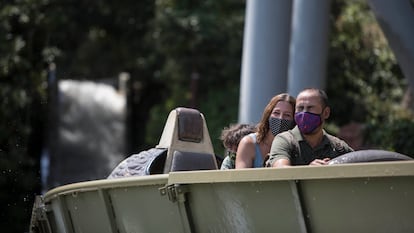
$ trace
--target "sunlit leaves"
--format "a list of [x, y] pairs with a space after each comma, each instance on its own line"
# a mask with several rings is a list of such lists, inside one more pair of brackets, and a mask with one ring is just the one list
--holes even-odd
[[[330, 55], [328, 71], [328, 90], [333, 103], [333, 110], [332, 119], [340, 125], [353, 121], [365, 123], [366, 129], [366, 143], [383, 149], [409, 151], [410, 143], [403, 147], [396, 129], [403, 125], [407, 127], [405, 133], [414, 135], [414, 128], [412, 120], [413, 116], [408, 110], [403, 108], [401, 102], [407, 86], [406, 81], [403, 77], [395, 57], [373, 14], [365, 1], [336, 1], [336, 6], [342, 6], [333, 21]], [[396, 147], [397, 143], [401, 147]]]

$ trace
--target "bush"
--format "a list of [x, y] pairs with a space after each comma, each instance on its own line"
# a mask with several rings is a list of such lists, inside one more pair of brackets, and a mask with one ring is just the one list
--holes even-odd
[[386, 150], [395, 151], [406, 155], [414, 158], [414, 139], [414, 122], [413, 118], [402, 118], [387, 122], [375, 121], [367, 124], [366, 133], [366, 142], [371, 145], [378, 148]]

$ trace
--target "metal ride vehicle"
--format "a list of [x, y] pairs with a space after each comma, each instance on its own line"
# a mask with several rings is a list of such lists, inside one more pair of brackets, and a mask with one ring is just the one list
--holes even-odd
[[69, 184], [52, 189], [42, 196], [37, 197], [33, 209], [30, 231], [42, 233], [78, 233], [177, 232], [338, 232], [414, 232], [412, 217], [414, 213], [414, 161], [407, 156], [390, 151], [374, 150], [355, 151], [334, 159], [329, 166], [298, 166], [280, 169], [272, 168], [257, 168], [237, 170], [219, 170], [204, 116], [197, 109], [177, 108], [170, 112], [158, 145], [154, 148], [129, 157], [117, 166], [107, 179]]

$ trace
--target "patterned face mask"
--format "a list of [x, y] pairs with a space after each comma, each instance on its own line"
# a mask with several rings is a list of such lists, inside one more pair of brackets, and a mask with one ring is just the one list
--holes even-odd
[[291, 129], [295, 126], [295, 122], [291, 120], [282, 119], [273, 117], [270, 117], [269, 120], [269, 126], [273, 135], [275, 136], [280, 133]]
[[313, 113], [307, 112], [299, 112], [295, 114], [295, 118], [296, 124], [297, 124], [300, 131], [304, 134], [309, 134], [311, 133], [322, 124], [321, 116], [322, 115]]
[[235, 160], [236, 156], [236, 152], [230, 150], [226, 150], [226, 155], [230, 157], [231, 159]]

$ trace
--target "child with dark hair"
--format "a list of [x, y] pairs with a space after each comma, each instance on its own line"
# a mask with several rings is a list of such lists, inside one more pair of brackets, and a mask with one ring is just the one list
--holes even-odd
[[223, 161], [221, 165], [221, 170], [232, 169], [236, 168], [235, 167], [235, 160], [236, 156], [237, 148], [241, 139], [248, 134], [256, 132], [256, 127], [252, 125], [248, 124], [231, 124], [230, 126], [223, 129], [220, 138], [222, 141], [226, 151], [226, 156]]

